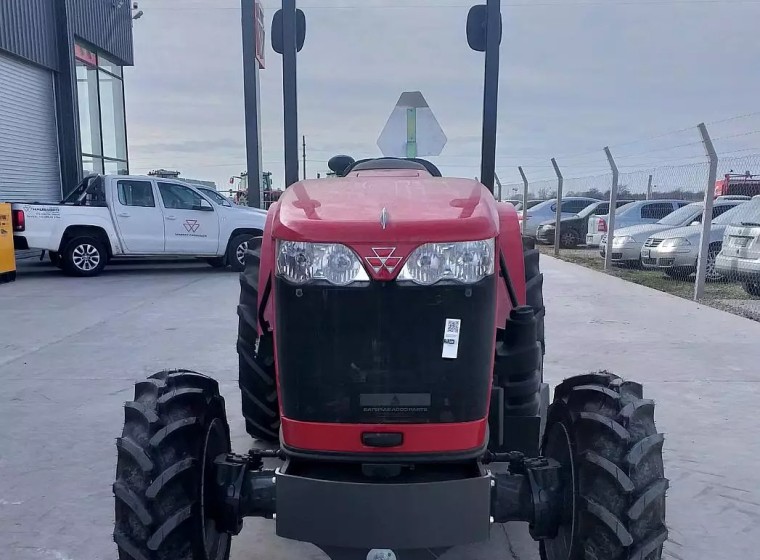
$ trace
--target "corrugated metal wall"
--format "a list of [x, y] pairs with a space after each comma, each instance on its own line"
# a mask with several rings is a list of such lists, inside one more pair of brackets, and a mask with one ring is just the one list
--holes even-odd
[[131, 16], [131, 0], [66, 0], [69, 4], [70, 13], [74, 28], [74, 34], [116, 58], [125, 65], [133, 65], [132, 21]]
[[53, 70], [57, 70], [59, 66], [57, 43], [57, 36], [55, 32], [55, 23], [54, 0], [0, 0], [0, 49], [8, 51], [20, 57]]
[[115, 58], [124, 65], [133, 65], [131, 0], [0, 0], [0, 49], [53, 70], [58, 70], [60, 65], [59, 52], [60, 48], [55, 6], [57, 2], [66, 3], [68, 10], [68, 19], [72, 22], [74, 34]]

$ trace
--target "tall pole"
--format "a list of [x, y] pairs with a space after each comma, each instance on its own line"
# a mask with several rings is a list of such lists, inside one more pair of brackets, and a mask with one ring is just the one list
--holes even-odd
[[555, 158], [552, 158], [551, 161], [558, 179], [557, 195], [556, 200], [555, 228], [554, 241], [554, 255], [559, 256], [560, 240], [561, 236], [560, 232], [561, 222], [561, 212], [563, 188], [563, 177]]
[[648, 177], [648, 182], [646, 199], [651, 201], [652, 197], [652, 186], [653, 176], [651, 173]]
[[609, 270], [612, 265], [612, 255], [614, 244], [615, 220], [616, 215], [618, 190], [619, 172], [616, 164], [609, 148], [605, 146], [604, 150], [608, 160], [612, 173], [612, 182], [609, 203], [609, 218], [607, 238], [607, 242], [605, 248], [605, 252], [604, 271]]
[[256, 58], [255, 11], [255, 0], [241, 0], [241, 18], [243, 59], [244, 111], [246, 150], [246, 157], [248, 184], [247, 204], [252, 207], [261, 208], [261, 159], [260, 114], [260, 104], [259, 63]]
[[407, 158], [417, 158], [417, 119], [416, 108], [411, 107], [406, 109], [407, 121], [407, 132], [406, 155]]
[[298, 156], [297, 79], [296, 57], [297, 51], [296, 12], [296, 0], [282, 0], [282, 16], [283, 52], [282, 56], [283, 74], [284, 141], [285, 179], [285, 188], [299, 181], [298, 164]]
[[714, 147], [705, 124], [701, 122], [698, 126], [709, 162], [709, 166], [708, 183], [705, 188], [703, 217], [702, 219], [698, 260], [694, 294], [694, 300], [700, 300], [704, 295], [704, 289], [706, 280], [707, 266], [707, 262], [709, 258], [709, 249], [715, 188], [717, 177], [717, 172], [718, 158]]
[[306, 157], [306, 145], [305, 134], [302, 138], [302, 156], [303, 166], [302, 164], [303, 170], [303, 179], [306, 180], [307, 178]]
[[487, 14], [485, 64], [483, 113], [480, 180], [493, 194], [494, 190], [494, 182], [496, 151], [498, 95], [499, 63], [499, 51], [501, 27], [500, 0], [487, 0]]
[[527, 211], [529, 191], [529, 183], [525, 174], [522, 167], [519, 165], [518, 169], [522, 178], [524, 187], [523, 194], [522, 218], [521, 227], [521, 231], [524, 235], [526, 221], [527, 217]]

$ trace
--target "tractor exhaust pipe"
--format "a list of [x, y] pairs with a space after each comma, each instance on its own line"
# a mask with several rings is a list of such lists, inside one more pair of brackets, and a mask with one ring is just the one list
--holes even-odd
[[497, 128], [499, 64], [501, 33], [501, 23], [500, 0], [487, 0], [485, 30], [485, 59], [483, 112], [480, 180], [489, 190], [493, 195], [494, 191]]
[[476, 51], [485, 53], [481, 158], [481, 165], [480, 182], [487, 187], [492, 194], [494, 193], [497, 126], [499, 63], [499, 53], [502, 31], [502, 25], [500, 7], [500, 0], [487, 0], [486, 4], [476, 5], [471, 8], [468, 14], [467, 25], [467, 37], [470, 48]]

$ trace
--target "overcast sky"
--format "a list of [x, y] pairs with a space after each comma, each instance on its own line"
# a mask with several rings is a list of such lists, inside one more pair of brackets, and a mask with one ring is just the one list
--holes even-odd
[[[760, 153], [760, 44], [756, 23], [760, 20], [759, 0], [503, 0], [504, 37], [502, 41], [497, 171], [503, 182], [519, 181], [516, 165], [523, 165], [531, 180], [554, 176], [548, 159], [556, 156], [567, 177], [602, 173], [607, 169], [602, 147], [610, 144], [623, 170], [700, 161], [703, 152], [695, 125], [707, 121], [719, 152], [737, 155]], [[307, 39], [298, 61], [300, 134], [307, 135], [307, 174], [325, 173], [328, 157], [343, 152], [359, 157], [380, 155], [375, 142], [402, 90], [422, 90], [449, 140], [440, 157], [432, 158], [447, 175], [470, 177], [478, 175], [482, 93], [483, 55], [469, 50], [464, 35], [468, 0], [303, 0], [298, 3], [307, 16]], [[135, 66], [126, 70], [127, 115], [131, 170], [139, 174], [158, 167], [178, 169], [186, 177], [215, 180], [221, 189], [245, 168], [239, 0], [139, 0], [144, 15], [134, 22]], [[272, 52], [267, 29], [266, 69], [260, 71], [264, 170], [273, 171], [276, 186], [281, 186], [283, 173], [281, 71], [279, 56]], [[267, 27], [278, 0], [264, 0]]]

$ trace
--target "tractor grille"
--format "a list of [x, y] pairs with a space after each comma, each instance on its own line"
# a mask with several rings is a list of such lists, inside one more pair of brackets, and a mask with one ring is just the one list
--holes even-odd
[[662, 243], [663, 239], [653, 238], [648, 238], [644, 245], [646, 247], [657, 247]]
[[[367, 286], [293, 286], [278, 278], [275, 283], [277, 364], [282, 413], [287, 418], [306, 422], [347, 423], [415, 423], [475, 421], [486, 417], [491, 384], [495, 331], [496, 280], [492, 276], [477, 284], [465, 286], [458, 284], [428, 286], [400, 285], [395, 282], [372, 282]], [[442, 357], [444, 330], [447, 319], [461, 319], [457, 357], [449, 360]]]

